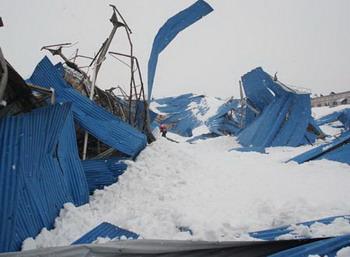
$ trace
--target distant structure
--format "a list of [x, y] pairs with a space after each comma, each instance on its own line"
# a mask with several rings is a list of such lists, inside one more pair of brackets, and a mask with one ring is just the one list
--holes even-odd
[[311, 103], [312, 107], [333, 106], [341, 105], [346, 104], [350, 104], [350, 91], [345, 91], [347, 92], [337, 93], [332, 92], [328, 95], [324, 96], [322, 95], [318, 97], [315, 97], [311, 99]]

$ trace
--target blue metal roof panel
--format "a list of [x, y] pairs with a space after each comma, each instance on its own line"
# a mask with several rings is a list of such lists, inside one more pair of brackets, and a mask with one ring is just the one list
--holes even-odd
[[[345, 132], [339, 137], [335, 139], [331, 142], [314, 148], [291, 159], [288, 161], [294, 161], [300, 164], [311, 160], [323, 158], [328, 153], [329, 154], [334, 151], [340, 147], [344, 146], [346, 143], [350, 145], [350, 131], [346, 131], [348, 132]], [[348, 148], [340, 148], [347, 151]], [[339, 153], [338, 151], [335, 153]], [[349, 158], [346, 159], [349, 160]]]
[[[278, 237], [284, 235], [289, 234], [293, 229], [290, 224], [286, 226], [284, 226], [276, 228], [265, 230], [254, 232], [248, 233], [251, 237], [263, 240], [273, 241], [274, 240], [278, 240]], [[317, 220], [310, 221], [294, 224], [297, 225], [303, 225], [309, 227], [314, 224], [318, 223], [327, 224], [327, 225], [332, 223], [335, 219], [339, 218], [343, 218], [348, 220], [349, 222], [350, 220], [350, 216], [344, 215], [346, 216], [337, 216], [329, 217]]]
[[107, 160], [88, 160], [82, 161], [82, 163], [87, 181], [89, 188], [90, 193], [97, 189], [103, 189], [104, 186], [110, 185], [118, 181], [118, 177], [123, 174], [127, 167], [125, 163], [119, 160], [115, 159], [111, 159]]
[[[315, 124], [311, 116], [311, 103], [309, 94], [295, 92], [282, 84], [273, 80], [270, 75], [266, 73], [259, 67], [246, 74], [242, 77], [243, 85], [249, 103], [261, 111], [258, 117], [252, 122], [253, 117], [249, 116], [249, 124], [246, 128], [242, 130], [238, 136], [239, 141], [243, 146], [250, 147], [288, 146], [298, 146], [308, 142], [313, 142], [316, 138], [309, 135], [310, 134], [307, 130], [310, 123], [315, 126]], [[315, 130], [320, 131], [316, 124]]]
[[[55, 219], [64, 203], [71, 202], [78, 204], [85, 203], [88, 199], [87, 185], [82, 168], [81, 163], [73, 160], [79, 160], [74, 143], [69, 147], [58, 146], [63, 139], [68, 140], [72, 138], [75, 131], [64, 129], [67, 121], [67, 117], [71, 117], [70, 104], [58, 105], [37, 109], [30, 113], [0, 119], [0, 158], [1, 162], [0, 185], [0, 217], [1, 221], [0, 238], [0, 252], [19, 250], [22, 242], [25, 238], [36, 236], [43, 227], [52, 228]], [[76, 194], [70, 190], [70, 187], [80, 187], [80, 195]], [[66, 151], [65, 155], [55, 153], [60, 147]], [[76, 180], [72, 179], [73, 173]]]
[[103, 222], [76, 241], [72, 243], [72, 245], [81, 244], [88, 244], [93, 242], [99, 237], [114, 239], [119, 239], [123, 237], [127, 239], [136, 239], [140, 236], [135, 233], [121, 228], [106, 222]]
[[152, 92], [154, 79], [156, 71], [158, 60], [158, 56], [177, 35], [179, 33], [208, 14], [213, 11], [212, 7], [209, 4], [202, 0], [199, 0], [187, 8], [178, 13], [166, 21], [166, 22], [159, 30], [153, 42], [152, 48], [148, 63], [148, 102], [151, 98]]
[[311, 256], [324, 256], [333, 257], [337, 256], [337, 252], [343, 248], [350, 246], [350, 235], [346, 235], [322, 240], [307, 244], [296, 247], [274, 254], [270, 255], [270, 257], [290, 257]]
[[57, 100], [61, 102], [71, 102], [74, 119], [85, 129], [91, 134], [107, 145], [124, 153], [130, 156], [136, 156], [146, 145], [147, 141], [146, 136], [131, 126], [93, 102], [85, 96], [82, 95], [77, 91], [69, 86], [63, 79], [60, 73], [47, 57], [44, 57], [42, 61], [38, 64], [29, 81], [34, 84], [48, 88], [53, 87], [57, 95]]

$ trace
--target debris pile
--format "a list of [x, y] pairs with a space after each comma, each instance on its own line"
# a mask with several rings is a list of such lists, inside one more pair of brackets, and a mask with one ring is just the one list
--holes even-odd
[[[123, 158], [135, 158], [153, 138], [149, 130], [150, 117], [155, 118], [155, 114], [149, 114], [137, 58], [130, 53], [132, 70], [130, 95], [117, 96], [113, 93], [113, 89], [104, 91], [95, 86], [96, 76], [110, 44], [116, 29], [122, 26], [129, 33], [129, 28], [117, 9], [113, 5], [113, 27], [112, 33], [92, 62], [95, 71], [93, 80], [73, 62], [67, 59], [62, 53], [62, 44], [43, 47], [55, 55], [60, 55], [65, 62], [54, 65], [47, 57], [42, 58], [31, 76], [26, 82], [6, 60], [0, 50], [0, 143], [0, 185], [0, 218], [1, 222], [0, 237], [0, 252], [20, 251], [22, 241], [29, 237], [35, 237], [43, 228], [52, 229], [56, 218], [65, 203], [71, 202], [78, 206], [89, 202], [89, 195], [96, 189], [100, 189], [117, 181], [119, 175], [123, 173], [127, 165], [119, 160]], [[135, 83], [141, 83], [138, 91]], [[93, 135], [88, 142], [88, 134]], [[139, 76], [133, 75], [136, 70]], [[137, 76], [141, 82], [136, 82]], [[97, 65], [95, 59], [100, 61]]]
[[340, 111], [336, 111], [322, 117], [317, 120], [316, 121], [317, 125], [320, 126], [338, 121], [342, 123], [342, 127], [347, 130], [350, 130], [350, 108], [347, 108]]
[[314, 148], [306, 152], [291, 159], [290, 161], [294, 161], [300, 164], [308, 161], [324, 159], [346, 163], [350, 165], [350, 131], [347, 131], [337, 138], [333, 139], [330, 143], [324, 144]]
[[[46, 46], [42, 48], [61, 57], [65, 62], [54, 64], [46, 56], [39, 62], [30, 78], [26, 82], [5, 59], [0, 48], [0, 124], [0, 253], [20, 250], [24, 239], [38, 235], [43, 228], [52, 229], [56, 218], [65, 203], [72, 202], [76, 207], [89, 203], [89, 196], [96, 190], [115, 183], [127, 168], [126, 159], [135, 159], [147, 144], [155, 140], [150, 127], [161, 122], [164, 126], [163, 136], [166, 136], [167, 129], [182, 136], [193, 137], [195, 128], [203, 127], [214, 136], [235, 135], [242, 148], [249, 151], [274, 146], [297, 146], [314, 143], [316, 139], [325, 137], [319, 126], [337, 121], [341, 122], [345, 132], [330, 142], [315, 148], [292, 159], [300, 164], [312, 160], [327, 159], [350, 164], [350, 109], [334, 113], [315, 121], [311, 115], [311, 102], [309, 93], [300, 92], [285, 85], [259, 68], [254, 69], [243, 76], [241, 86], [241, 99], [221, 100], [215, 111], [209, 109], [205, 96], [189, 94], [155, 100], [160, 116], [149, 110], [156, 69], [159, 55], [180, 32], [214, 10], [204, 0], [199, 0], [192, 5], [169, 19], [159, 31], [154, 40], [148, 64], [148, 97], [146, 98], [139, 62], [133, 53], [130, 27], [114, 5], [111, 20], [113, 29], [94, 58], [76, 54], [72, 59], [67, 59], [61, 50], [71, 43]], [[130, 90], [127, 94], [121, 87], [103, 90], [97, 86], [98, 73], [107, 54], [119, 58], [127, 58], [130, 62]], [[254, 242], [245, 245], [247, 253], [259, 251], [260, 246], [272, 244], [277, 248], [266, 248], [270, 253], [310, 242], [306, 241], [301, 242], [295, 239], [312, 239], [298, 236], [290, 225], [276, 229], [250, 233], [250, 237], [271, 241], [294, 236], [290, 242]], [[72, 244], [89, 244], [101, 238], [120, 239], [126, 238], [137, 239], [140, 235], [104, 221]], [[291, 253], [333, 254], [343, 246], [349, 245], [349, 236], [340, 236], [305, 245], [279, 253], [275, 256], [287, 256]], [[124, 29], [131, 49], [127, 54], [108, 50], [118, 29]], [[309, 230], [315, 223], [330, 224], [337, 221], [340, 217], [332, 217], [321, 220], [297, 224]], [[91, 59], [92, 78], [75, 61], [80, 57]], [[217, 249], [224, 246], [192, 246], [193, 242], [188, 242], [187, 250], [199, 251]], [[179, 232], [194, 236], [191, 227], [179, 225], [175, 227]], [[167, 243], [161, 242], [163, 249], [170, 248], [173, 252], [180, 251]], [[141, 251], [152, 249], [152, 243], [146, 242]], [[181, 188], [188, 182], [181, 179], [176, 186]], [[243, 245], [239, 242], [231, 247], [233, 252]], [[342, 216], [348, 226], [349, 217]], [[133, 168], [138, 171], [147, 165]], [[193, 159], [188, 158], [188, 164], [192, 165]], [[158, 200], [165, 201], [163, 194]], [[337, 247], [330, 247], [334, 242]], [[175, 140], [168, 139], [173, 142], [181, 143]], [[0, 17], [0, 27], [3, 25]]]
[[244, 123], [245, 129], [241, 131], [238, 137], [239, 142], [244, 146], [249, 147], [292, 146], [296, 146], [313, 143], [317, 137], [323, 136], [311, 115], [310, 95], [308, 93], [298, 92], [275, 80], [260, 68], [256, 68], [242, 77], [242, 82], [246, 98], [246, 107], [244, 119]]

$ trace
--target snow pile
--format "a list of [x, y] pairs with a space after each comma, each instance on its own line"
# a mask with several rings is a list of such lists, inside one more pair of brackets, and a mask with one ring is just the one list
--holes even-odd
[[[310, 146], [295, 148], [286, 147], [268, 148], [266, 154], [252, 152], [244, 153], [230, 150], [238, 146], [233, 137], [221, 137], [198, 141], [194, 144], [187, 143], [185, 138], [176, 137], [180, 143], [174, 143], [162, 138], [153, 143], [142, 152], [135, 162], [128, 162], [128, 170], [119, 178], [119, 182], [96, 192], [90, 199], [90, 203], [77, 208], [67, 203], [54, 224], [56, 228], [50, 231], [44, 229], [35, 240], [29, 238], [24, 242], [23, 249], [68, 245], [102, 222], [108, 222], [139, 234], [145, 239], [183, 239], [216, 241], [217, 240], [250, 240], [246, 233], [325, 217], [350, 213], [350, 203], [345, 196], [350, 195], [350, 171], [348, 165], [324, 160], [311, 162], [300, 165], [292, 162], [286, 164], [285, 161], [305, 150]], [[181, 231], [180, 227], [187, 227], [192, 230], [193, 235], [185, 231]], [[169, 138], [176, 138], [170, 132]]]

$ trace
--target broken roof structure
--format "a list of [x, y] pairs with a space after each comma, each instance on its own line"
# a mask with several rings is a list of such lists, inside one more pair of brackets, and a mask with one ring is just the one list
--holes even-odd
[[108, 186], [118, 181], [118, 177], [123, 174], [127, 167], [125, 163], [120, 160], [116, 158], [110, 158], [112, 159], [84, 160], [83, 159], [82, 163], [90, 194], [91, 194], [97, 189], [102, 189], [106, 186]]
[[337, 138], [336, 138], [329, 143], [321, 145], [312, 149], [293, 158], [288, 161], [294, 161], [300, 164], [309, 161], [315, 160], [326, 159], [346, 163], [350, 165], [350, 131], [347, 131]]
[[180, 32], [199, 20], [203, 17], [212, 12], [213, 8], [209, 4], [202, 0], [198, 0], [192, 5], [168, 19], [164, 25], [160, 28], [154, 40], [153, 44], [152, 49], [148, 63], [148, 101], [150, 101], [152, 94], [154, 79], [159, 55]]
[[230, 99], [218, 108], [216, 114], [208, 119], [205, 123], [209, 130], [211, 132], [217, 135], [234, 135], [238, 134], [241, 129], [241, 118], [240, 113], [241, 115], [240, 101], [236, 99]]
[[74, 118], [77, 123], [95, 137], [107, 145], [127, 155], [134, 157], [146, 146], [147, 142], [146, 136], [134, 128], [117, 117], [113, 115], [87, 98], [86, 96], [82, 95], [68, 84], [63, 78], [62, 70], [59, 69], [60, 65], [54, 66], [47, 57], [44, 57], [39, 64], [38, 64], [28, 82], [46, 88], [54, 88], [58, 102], [71, 102]]
[[194, 113], [200, 113], [204, 114], [207, 110], [200, 104], [204, 96], [202, 95], [196, 95], [189, 93], [190, 94], [185, 94], [175, 97], [168, 97], [155, 100], [156, 104], [162, 105], [156, 108], [166, 117], [159, 122], [167, 124], [169, 131], [186, 137], [190, 137], [193, 135], [192, 132], [195, 128], [202, 124], [202, 123]]
[[350, 108], [348, 108], [340, 111], [336, 111], [322, 117], [315, 121], [318, 126], [320, 126], [337, 121], [339, 121], [343, 124], [344, 128], [345, 129], [349, 130], [350, 128]]
[[0, 218], [2, 227], [0, 231], [0, 252], [19, 250], [23, 240], [28, 237], [35, 237], [43, 227], [52, 228], [55, 219], [64, 203], [71, 202], [77, 205], [85, 204], [89, 198], [88, 187], [78, 153], [76, 144], [75, 131], [71, 109], [71, 104], [67, 103], [36, 109], [29, 113], [4, 118], [0, 120], [0, 158], [1, 162], [0, 183], [0, 200]]
[[242, 77], [242, 82], [246, 98], [246, 112], [244, 118], [244, 125], [247, 127], [239, 133], [238, 139], [241, 144], [246, 147], [292, 146], [297, 146], [314, 142], [318, 136], [322, 133], [315, 123], [311, 115], [310, 95], [308, 93], [298, 92], [273, 79], [270, 75], [265, 72], [259, 67], [249, 72]]

